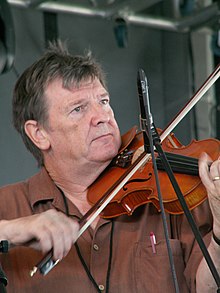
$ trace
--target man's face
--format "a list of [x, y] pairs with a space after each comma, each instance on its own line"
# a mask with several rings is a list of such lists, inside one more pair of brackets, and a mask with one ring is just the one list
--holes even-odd
[[110, 161], [118, 152], [121, 143], [121, 139], [119, 129], [114, 117], [114, 115], [109, 103], [109, 95], [98, 79], [91, 81], [89, 80], [81, 83], [79, 88], [69, 89], [62, 88], [62, 80], [54, 80], [47, 88], [45, 94], [48, 107], [48, 120], [46, 130], [50, 144], [49, 155], [55, 160], [62, 160], [67, 163], [74, 162], [78, 164], [86, 164], [94, 162], [98, 163]]

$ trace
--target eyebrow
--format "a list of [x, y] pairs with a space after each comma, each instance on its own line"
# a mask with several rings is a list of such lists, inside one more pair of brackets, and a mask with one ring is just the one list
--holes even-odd
[[110, 93], [106, 91], [106, 92], [100, 95], [101, 97], [110, 96], [109, 94]]
[[[69, 102], [66, 106], [65, 105], [64, 111], [68, 111], [69, 109], [70, 108], [78, 104], [79, 104], [85, 100], [87, 98], [78, 98], [77, 100]], [[97, 96], [103, 97], [101, 98], [108, 96], [109, 98], [109, 92], [105, 91], [107, 92], [102, 93], [104, 94], [98, 95]]]
[[74, 106], [76, 106], [76, 105], [81, 103], [84, 99], [80, 98], [82, 99], [78, 99], [74, 101], [72, 101], [65, 106], [64, 111], [66, 112], [70, 111], [68, 110]]

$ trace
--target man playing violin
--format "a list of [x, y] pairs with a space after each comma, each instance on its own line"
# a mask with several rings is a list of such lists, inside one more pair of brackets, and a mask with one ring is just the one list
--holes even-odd
[[[0, 240], [7, 240], [10, 245], [9, 252], [0, 254], [0, 262], [8, 279], [7, 292], [83, 292], [87, 293], [100, 292], [122, 293], [127, 292], [175, 292], [168, 256], [161, 215], [152, 204], [143, 205], [135, 210], [132, 216], [123, 215], [112, 219], [104, 219], [98, 216], [79, 238], [79, 220], [91, 207], [87, 199], [88, 189], [118, 153], [121, 145], [120, 131], [114, 117], [102, 69], [89, 53], [84, 56], [72, 56], [62, 44], [51, 45], [44, 55], [23, 73], [16, 83], [13, 100], [13, 116], [14, 126], [20, 134], [27, 148], [35, 157], [40, 167], [40, 172], [25, 181], [0, 188]], [[184, 215], [167, 215], [169, 235], [180, 292], [196, 292], [196, 285], [199, 292], [207, 292], [211, 281], [211, 275], [206, 284], [208, 269], [202, 259], [202, 254], [196, 243], [190, 227]], [[195, 220], [215, 260], [219, 258], [220, 248], [211, 237], [212, 219], [207, 200], [192, 211]], [[53, 261], [61, 261], [45, 276], [37, 272], [32, 278], [29, 273], [31, 268], [41, 260], [43, 256], [52, 251]], [[201, 175], [209, 192], [214, 219], [220, 218], [218, 210], [213, 203], [217, 200], [215, 196], [218, 182], [206, 181], [205, 163], [201, 162]], [[210, 170], [213, 176], [220, 176], [218, 161]], [[220, 225], [215, 219], [214, 232], [220, 239]]]

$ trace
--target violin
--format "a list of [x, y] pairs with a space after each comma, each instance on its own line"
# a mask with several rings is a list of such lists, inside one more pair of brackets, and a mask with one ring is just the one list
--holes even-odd
[[[183, 195], [190, 210], [202, 203], [207, 197], [206, 190], [199, 177], [198, 170], [198, 159], [203, 151], [210, 156], [212, 160], [216, 160], [220, 154], [220, 142], [215, 139], [207, 139], [199, 141], [193, 140], [188, 146], [183, 146], [172, 132], [162, 143], [162, 146], [167, 158], [174, 173]], [[119, 216], [123, 214], [131, 215], [137, 207], [144, 204], [151, 203], [160, 211], [160, 207], [151, 157], [145, 165], [138, 169], [135, 173], [120, 190], [99, 215], [104, 218], [110, 218]], [[129, 173], [132, 166], [132, 159], [136, 151], [144, 145], [142, 132], [135, 133], [137, 128], [134, 127], [122, 137], [122, 146], [119, 153], [109, 166], [94, 183], [90, 186], [87, 197], [88, 201], [92, 206], [100, 200], [107, 191], [112, 189], [119, 179]], [[157, 167], [164, 207], [167, 212], [173, 214], [181, 214], [183, 211], [175, 192], [159, 158], [156, 153], [157, 161]]]

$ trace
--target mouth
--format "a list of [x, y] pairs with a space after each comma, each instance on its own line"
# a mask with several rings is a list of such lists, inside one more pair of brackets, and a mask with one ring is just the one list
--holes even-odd
[[105, 140], [103, 141], [108, 140], [110, 140], [108, 139], [112, 137], [112, 134], [110, 133], [106, 133], [108, 134], [103, 134], [96, 137], [92, 140], [92, 142], [100, 140]]

